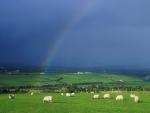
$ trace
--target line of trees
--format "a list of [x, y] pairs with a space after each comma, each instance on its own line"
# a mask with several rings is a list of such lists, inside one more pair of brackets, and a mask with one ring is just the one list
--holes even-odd
[[31, 89], [43, 91], [41, 92], [88, 92], [95, 91], [93, 92], [106, 91], [114, 91], [118, 90], [125, 91], [150, 91], [150, 87], [148, 88], [144, 88], [141, 86], [133, 86], [117, 85], [119, 86], [115, 85], [113, 86], [102, 84], [70, 84], [72, 85], [68, 84], [56, 84], [54, 85], [35, 86], [25, 86], [9, 87], [0, 87], [0, 93], [26, 93], [30, 91]]

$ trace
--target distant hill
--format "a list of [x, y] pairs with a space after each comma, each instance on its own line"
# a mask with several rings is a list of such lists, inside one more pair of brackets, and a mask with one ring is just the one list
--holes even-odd
[[[107, 73], [120, 74], [125, 75], [136, 76], [141, 77], [141, 78], [145, 76], [150, 75], [150, 69], [148, 68], [127, 68], [119, 66], [120, 67], [105, 67], [101, 66], [93, 67], [72, 67], [56, 66], [52, 66], [50, 67], [46, 70], [47, 72], [52, 73], [74, 73], [79, 71], [82, 72], [87, 72], [91, 71], [89, 72], [102, 73]], [[43, 71], [44, 72], [45, 70], [43, 69], [39, 66], [19, 66], [11, 65], [13, 66], [8, 65], [10, 66], [0, 66], [0, 73], [5, 72], [13, 72], [17, 70], [19, 70], [21, 72], [31, 73], [35, 72], [39, 72], [39, 73]]]
[[75, 73], [52, 73], [48, 74], [42, 73], [26, 73], [10, 74], [0, 74], [0, 87], [5, 87], [22, 86], [42, 86], [46, 85], [67, 84], [75, 84], [80, 85], [85, 84], [83, 85], [90, 84], [103, 84], [109, 86], [116, 85], [133, 86], [139, 86], [150, 87], [150, 82], [148, 82], [144, 81], [144, 79], [140, 77], [125, 75], [120, 74], [102, 73], [84, 72], [77, 72]]

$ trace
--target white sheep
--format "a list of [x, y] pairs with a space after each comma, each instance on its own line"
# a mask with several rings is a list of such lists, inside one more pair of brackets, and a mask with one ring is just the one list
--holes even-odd
[[65, 93], [61, 93], [61, 96], [65, 95], [63, 94]]
[[15, 97], [15, 95], [13, 94], [11, 94], [7, 97], [10, 99], [14, 99]]
[[135, 97], [135, 94], [130, 94], [130, 97], [133, 98]]
[[94, 94], [94, 92], [92, 91], [89, 93]]
[[75, 93], [71, 93], [70, 96], [75, 96]]
[[35, 95], [34, 94], [34, 92], [31, 92], [31, 96]]
[[53, 98], [53, 96], [45, 96], [43, 99], [43, 103], [46, 102], [52, 102]]
[[140, 102], [140, 100], [138, 96], [134, 96], [134, 102], [136, 103]]
[[104, 94], [103, 98], [106, 99], [110, 99], [111, 98], [110, 94]]
[[93, 95], [93, 99], [99, 99], [99, 95], [97, 94], [98, 95]]
[[72, 95], [70, 93], [66, 93], [66, 96], [69, 97]]
[[117, 96], [116, 97], [116, 101], [119, 101], [124, 99], [123, 96], [124, 95], [119, 95]]

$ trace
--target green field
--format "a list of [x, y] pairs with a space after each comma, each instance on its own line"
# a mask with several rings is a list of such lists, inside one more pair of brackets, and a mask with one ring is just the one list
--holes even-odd
[[[58, 93], [45, 93], [35, 94], [32, 96], [31, 97], [30, 93], [22, 94], [15, 94], [15, 99], [13, 100], [9, 100], [8, 98], [8, 94], [4, 94], [0, 95], [0, 103], [1, 101], [0, 108], [0, 113], [150, 113], [150, 108], [149, 110], [150, 102], [150, 92], [135, 92], [135, 94], [139, 96], [141, 100], [141, 102], [139, 103], [134, 103], [132, 99], [129, 96], [130, 92], [122, 92], [121, 94], [123, 95], [125, 99], [123, 101], [117, 102], [115, 100], [115, 96], [119, 94], [113, 93], [111, 94], [113, 98], [111, 99], [101, 99], [93, 100], [92, 98], [92, 94], [82, 93], [77, 93], [75, 97], [70, 97], [62, 96]], [[42, 100], [44, 96], [48, 96], [46, 95], [51, 95], [55, 98], [54, 99], [52, 103], [43, 103]], [[107, 92], [100, 92], [100, 94], [101, 98], [103, 94]]]
[[[36, 86], [40, 87], [40, 89], [41, 93], [36, 93], [39, 91], [33, 88], [29, 89], [36, 92], [32, 97], [29, 93], [25, 93], [19, 94], [19, 91], [16, 95], [15, 93], [15, 99], [13, 100], [9, 100], [8, 98], [8, 94], [0, 94], [0, 113], [150, 113], [150, 108], [149, 110], [150, 102], [150, 92], [142, 91], [138, 91], [134, 93], [139, 96], [141, 100], [141, 102], [139, 103], [135, 103], [129, 96], [131, 92], [124, 92], [120, 93], [126, 98], [122, 101], [118, 102], [116, 102], [115, 98], [118, 94], [119, 93], [109, 92], [99, 92], [101, 99], [95, 100], [92, 99], [93, 94], [87, 93], [78, 93], [81, 91], [76, 91], [78, 92], [75, 97], [71, 97], [61, 96], [60, 93], [53, 93], [49, 93], [43, 89], [44, 87], [42, 86], [47, 86], [50, 88], [54, 86], [54, 87], [58, 85], [58, 89], [62, 87], [63, 87], [63, 83], [68, 85], [65, 87], [76, 85], [82, 85], [81, 88], [85, 85], [89, 85], [89, 84], [93, 85], [97, 84], [113, 88], [112, 86], [118, 87], [120, 85], [134, 87], [141, 86], [146, 88], [150, 88], [150, 82], [146, 81], [142, 78], [134, 76], [120, 75], [116, 74], [104, 73], [85, 73], [81, 74], [69, 73], [52, 73], [44, 75], [42, 75], [39, 73], [24, 73], [14, 74], [10, 75], [5, 73], [6, 74], [0, 74], [0, 87], [3, 88], [13, 87], [28, 86]], [[43, 103], [42, 100], [44, 96], [49, 96], [47, 95], [51, 95], [55, 98], [54, 99], [52, 103]], [[111, 93], [112, 99], [102, 99], [102, 97], [104, 93]], [[124, 82], [117, 82], [121, 80]], [[53, 92], [53, 90], [50, 90], [50, 92]], [[60, 90], [57, 91], [60, 92]]]
[[33, 73], [29, 74], [23, 73], [19, 73], [21, 74], [15, 74], [11, 75], [5, 74], [0, 74], [0, 87], [5, 87], [28, 86], [42, 86], [47, 85], [64, 84], [75, 84], [86, 83], [103, 82], [104, 84], [113, 85], [119, 83], [116, 81], [121, 80], [125, 81], [124, 82], [123, 84], [127, 86], [137, 86], [150, 87], [150, 82], [147, 82], [143, 80], [143, 78], [136, 77], [134, 76], [120, 75], [105, 73], [96, 73], [82, 74], [78, 74], [80, 75], [73, 73], [62, 73], [64, 74], [56, 73], [49, 74], [43, 75], [38, 74], [40, 73]]

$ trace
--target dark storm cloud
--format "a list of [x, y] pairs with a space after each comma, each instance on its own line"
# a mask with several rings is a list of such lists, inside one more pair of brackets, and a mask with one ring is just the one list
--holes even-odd
[[[150, 6], [149, 8], [150, 1], [146, 0], [102, 0], [89, 0], [88, 6], [80, 19], [74, 26], [71, 26], [69, 31], [65, 33], [63, 42], [62, 42], [57, 51], [53, 60], [50, 65], [59, 66], [92, 66], [114, 66], [137, 67], [143, 68], [146, 67], [150, 67], [150, 60], [149, 62], [150, 54], [149, 50], [150, 46], [149, 44], [150, 40], [150, 13], [149, 15]], [[56, 35], [66, 28], [66, 25], [74, 18], [79, 14], [79, 16], [86, 0], [62, 0], [64, 1], [56, 0], [29, 0], [23, 0], [21, 1], [17, 0], [5, 1], [4, 0], [0, 2], [0, 52], [1, 50], [0, 63], [3, 64], [25, 64], [30, 65], [32, 64], [39, 65], [43, 62], [46, 57], [48, 51], [52, 46], [55, 41]]]
[[22, 64], [27, 63], [31, 64], [31, 60], [33, 64], [39, 62], [37, 63], [41, 63], [45, 57], [49, 48], [52, 44], [56, 34], [64, 28], [68, 22], [72, 17], [75, 12], [76, 14], [76, 10], [74, 7], [74, 2], [71, 2], [67, 1], [68, 5], [64, 2], [59, 1], [51, 1], [31, 0], [33, 1], [27, 0], [23, 0], [21, 1], [15, 0], [11, 1], [1, 1], [0, 6], [0, 42], [1, 58], [0, 62], [5, 63], [11, 64], [12, 63], [20, 63]]

